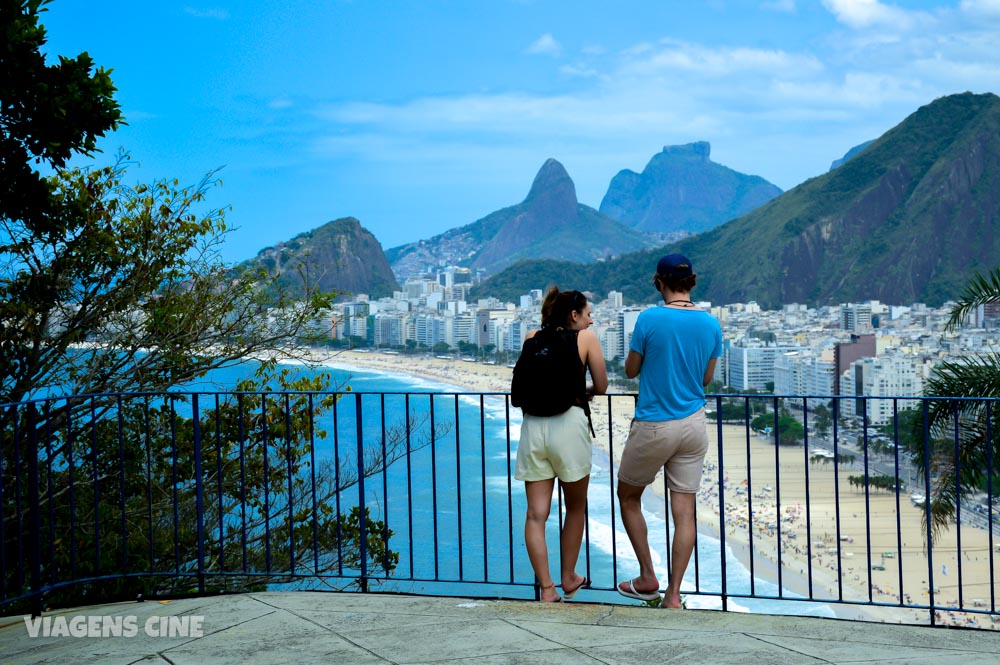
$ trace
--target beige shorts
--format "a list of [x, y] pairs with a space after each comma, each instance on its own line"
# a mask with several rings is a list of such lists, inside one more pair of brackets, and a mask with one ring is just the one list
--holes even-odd
[[586, 415], [582, 408], [572, 407], [566, 413], [548, 417], [540, 417], [524, 414], [518, 446], [515, 471], [515, 478], [524, 481], [540, 481], [557, 477], [564, 482], [575, 482], [590, 474], [592, 465], [592, 442]]
[[696, 493], [699, 487], [708, 444], [704, 412], [700, 410], [686, 418], [668, 421], [649, 421], [633, 420], [618, 471], [618, 481], [634, 486], [642, 487], [652, 483], [661, 467], [665, 469], [669, 489], [684, 493]]

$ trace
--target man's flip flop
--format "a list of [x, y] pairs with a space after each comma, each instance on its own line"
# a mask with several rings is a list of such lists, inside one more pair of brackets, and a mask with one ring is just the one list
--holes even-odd
[[[632, 598], [645, 601], [660, 599], [660, 595], [658, 591], [642, 592], [637, 591], [634, 587], [632, 578], [624, 582], [620, 583], [616, 586], [618, 593], [626, 597]], [[622, 588], [622, 584], [627, 584], [627, 590]]]
[[585, 588], [590, 588], [591, 584], [591, 580], [588, 578], [584, 578], [580, 584], [574, 588], [568, 590], [563, 586], [563, 597], [568, 600], [573, 598], [580, 589]]

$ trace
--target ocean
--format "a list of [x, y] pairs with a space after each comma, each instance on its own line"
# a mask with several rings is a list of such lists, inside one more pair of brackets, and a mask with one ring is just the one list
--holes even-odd
[[[317, 462], [357, 458], [358, 406], [360, 402], [363, 454], [380, 456], [398, 440], [401, 450], [411, 449], [382, 472], [364, 479], [362, 499], [360, 483], [342, 492], [340, 512], [364, 502], [375, 518], [384, 520], [393, 533], [389, 547], [401, 555], [395, 572], [374, 581], [370, 588], [398, 592], [481, 597], [534, 598], [533, 575], [523, 543], [525, 504], [523, 484], [512, 478], [521, 421], [520, 410], [507, 406], [502, 396], [460, 394], [464, 389], [406, 374], [375, 372], [359, 368], [327, 367], [334, 384], [351, 389], [316, 426], [328, 434], [315, 440]], [[613, 485], [607, 457], [596, 448], [588, 500], [588, 522], [577, 571], [591, 579], [594, 588], [581, 590], [573, 600], [638, 604], [615, 593], [616, 582], [636, 576], [639, 569], [618, 515], [612, 512]], [[688, 568], [683, 591], [689, 608], [721, 609], [720, 540], [700, 532], [697, 550]], [[648, 491], [644, 503], [654, 563], [662, 585], [667, 580], [667, 527], [663, 501]], [[728, 608], [735, 611], [836, 617], [829, 604], [779, 600], [729, 599]], [[188, 389], [213, 390], [229, 388], [256, 368], [251, 360], [215, 373]], [[726, 587], [729, 594], [750, 594], [751, 574], [726, 546]], [[554, 502], [548, 523], [550, 571], [558, 583], [558, 502]], [[776, 584], [757, 578], [753, 583], [756, 595], [778, 596]], [[425, 444], [432, 427], [448, 430], [431, 442]], [[407, 406], [411, 417], [409, 444], [405, 436]], [[784, 597], [797, 597], [786, 589]], [[296, 371], [313, 372], [300, 366]]]

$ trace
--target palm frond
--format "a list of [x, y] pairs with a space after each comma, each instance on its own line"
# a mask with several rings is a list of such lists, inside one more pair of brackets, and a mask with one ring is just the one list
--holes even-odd
[[950, 317], [946, 325], [946, 330], [951, 330], [963, 323], [971, 312], [979, 306], [993, 301], [1000, 300], [1000, 268], [995, 268], [984, 276], [978, 273], [972, 278], [960, 295], [958, 301], [952, 309]]
[[997, 458], [1000, 453], [1000, 354], [992, 353], [945, 361], [937, 366], [925, 389], [925, 414], [912, 422], [911, 440], [918, 444], [910, 451], [916, 463], [933, 478], [926, 527], [932, 531], [934, 538], [953, 521], [958, 503], [964, 498], [978, 491], [988, 476], [997, 474]]

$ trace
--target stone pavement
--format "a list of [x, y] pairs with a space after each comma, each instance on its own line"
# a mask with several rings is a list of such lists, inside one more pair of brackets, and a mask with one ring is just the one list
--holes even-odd
[[[529, 601], [324, 592], [274, 592], [95, 606], [51, 612], [50, 628], [73, 626], [85, 632], [83, 616], [118, 617], [121, 627], [134, 626], [134, 637], [31, 636], [22, 617], [0, 617], [0, 660], [6, 665], [44, 663], [122, 665], [137, 663], [272, 665], [278, 663], [642, 663], [667, 662], [727, 664], [857, 663], [951, 665], [1000, 665], [1000, 633], [994, 632], [700, 610], [661, 610], [637, 605], [615, 605], [574, 602], [547, 604]], [[202, 636], [160, 636], [155, 633], [170, 631], [170, 617], [174, 617], [174, 630], [191, 629], [200, 616]], [[100, 632], [105, 620], [98, 618], [91, 629]]]

